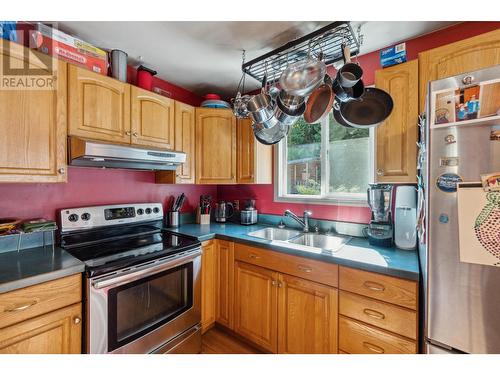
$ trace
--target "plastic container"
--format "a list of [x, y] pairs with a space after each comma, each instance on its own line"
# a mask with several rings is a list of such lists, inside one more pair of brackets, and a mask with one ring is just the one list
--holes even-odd
[[151, 91], [153, 86], [153, 78], [157, 73], [157, 72], [153, 70], [140, 65], [138, 68], [137, 77], [137, 86], [138, 86], [144, 89]]

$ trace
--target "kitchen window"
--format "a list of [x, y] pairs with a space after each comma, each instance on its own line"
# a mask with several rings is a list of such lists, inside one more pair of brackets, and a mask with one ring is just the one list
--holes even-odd
[[276, 158], [277, 164], [275, 180], [275, 201], [351, 205], [366, 205], [366, 190], [369, 184], [373, 179], [373, 159], [374, 133], [373, 129], [360, 129], [343, 127], [335, 121], [332, 112], [320, 122], [315, 124], [308, 124], [302, 118], [291, 127], [287, 136], [276, 148]]

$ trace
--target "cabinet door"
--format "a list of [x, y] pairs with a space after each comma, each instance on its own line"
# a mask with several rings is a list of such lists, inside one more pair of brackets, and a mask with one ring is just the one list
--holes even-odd
[[131, 143], [136, 145], [149, 146], [170, 150], [174, 148], [174, 133], [175, 109], [173, 100], [146, 90], [131, 86], [131, 128], [132, 134]]
[[[45, 55], [40, 55], [17, 44], [4, 41], [0, 44], [0, 59], [5, 62], [9, 61], [11, 67], [23, 66], [25, 59], [24, 53], [29, 58], [28, 65], [30, 69], [41, 69], [44, 73], [43, 77], [48, 77], [53, 82], [49, 89], [4, 89], [0, 91], [0, 182], [66, 182], [66, 130], [67, 118], [66, 106], [67, 102], [66, 63], [60, 62]], [[31, 79], [28, 73], [26, 79]], [[52, 67], [56, 68], [55, 72]]]
[[186, 162], [177, 168], [176, 183], [182, 183], [195, 184], [195, 110], [192, 106], [179, 102], [175, 102], [175, 150], [186, 153]]
[[279, 282], [278, 315], [278, 353], [305, 354], [337, 353], [337, 326], [338, 294], [337, 289], [299, 278], [282, 274]]
[[232, 242], [219, 240], [217, 241], [218, 247], [218, 270], [217, 285], [216, 289], [217, 293], [217, 310], [216, 321], [225, 326], [232, 329], [234, 326], [233, 314], [234, 290], [234, 243]]
[[267, 269], [241, 262], [235, 262], [235, 283], [234, 328], [237, 333], [247, 338], [261, 347], [274, 353], [277, 353], [277, 283], [278, 273]]
[[237, 183], [255, 183], [255, 143], [256, 143], [252, 128], [252, 121], [248, 119], [238, 119], [237, 122]]
[[201, 315], [202, 333], [211, 327], [215, 323], [216, 309], [216, 298], [217, 266], [216, 240], [210, 240], [202, 244], [202, 268], [201, 273], [202, 277], [201, 286], [202, 291], [201, 302]]
[[196, 183], [201, 184], [229, 184], [236, 183], [236, 120], [231, 110], [221, 109], [197, 108], [196, 111]]
[[439, 79], [473, 71], [500, 64], [500, 30], [496, 30], [490, 32], [439, 47], [419, 54], [420, 107], [420, 111], [424, 111], [427, 88], [428, 82]]
[[131, 139], [130, 124], [130, 85], [69, 64], [68, 99], [68, 106], [69, 112], [68, 116], [69, 126], [68, 131], [70, 135], [105, 141], [129, 144]]
[[376, 182], [407, 183], [416, 183], [417, 148], [416, 150], [418, 111], [418, 59], [409, 62], [381, 70], [376, 71], [375, 78], [375, 86], [389, 92], [393, 100], [394, 106], [391, 114], [376, 130]]
[[237, 183], [272, 184], [272, 164], [273, 160], [272, 151], [272, 146], [264, 145], [254, 139], [255, 138], [252, 127], [252, 121], [248, 119], [237, 119]]
[[74, 305], [51, 312], [2, 329], [0, 329], [0, 353], [5, 354], [81, 354], [81, 304], [79, 303]]

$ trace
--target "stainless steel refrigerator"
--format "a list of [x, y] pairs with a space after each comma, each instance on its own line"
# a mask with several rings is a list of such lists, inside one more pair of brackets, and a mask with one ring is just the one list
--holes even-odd
[[[422, 298], [423, 308], [423, 351], [427, 353], [500, 353], [500, 268], [496, 266], [464, 262], [460, 260], [460, 247], [459, 234], [458, 189], [467, 183], [480, 189], [481, 175], [500, 171], [500, 65], [490, 68], [432, 82], [428, 85], [425, 116], [421, 120], [419, 167], [419, 195], [421, 206], [419, 217], [419, 228], [420, 238], [419, 251], [423, 282]], [[491, 233], [500, 240], [500, 233]]]

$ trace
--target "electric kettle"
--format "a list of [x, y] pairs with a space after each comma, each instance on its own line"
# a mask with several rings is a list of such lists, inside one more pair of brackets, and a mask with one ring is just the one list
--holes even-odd
[[223, 201], [219, 201], [215, 206], [215, 221], [224, 223], [229, 218], [233, 216], [234, 212], [234, 207], [232, 203]]

